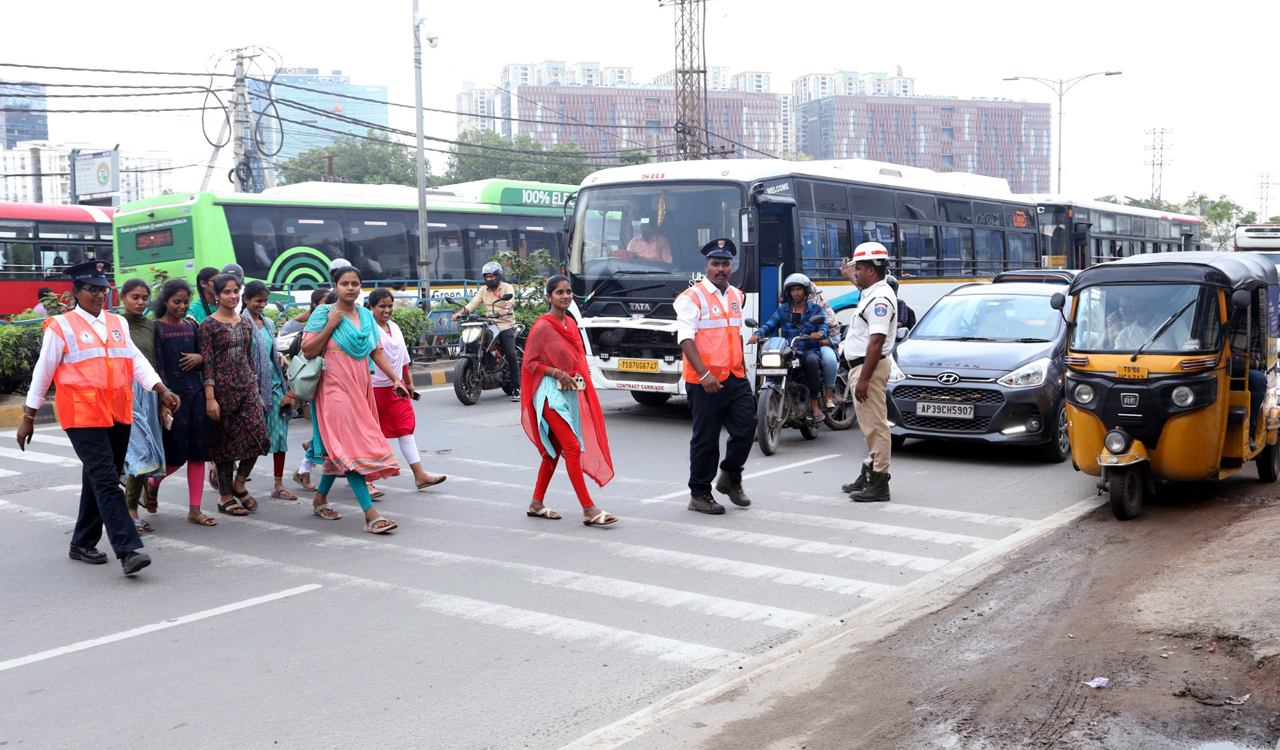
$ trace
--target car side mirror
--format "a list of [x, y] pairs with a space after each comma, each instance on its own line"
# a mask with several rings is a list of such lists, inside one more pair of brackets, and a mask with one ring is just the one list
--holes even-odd
[[1231, 297], [1231, 302], [1234, 309], [1238, 312], [1246, 310], [1249, 306], [1251, 301], [1251, 296], [1249, 292], [1245, 290], [1236, 290]]
[[826, 320], [825, 315], [815, 315], [810, 318], [808, 322], [812, 325], [821, 325]]
[[1064, 309], [1066, 300], [1065, 295], [1059, 292], [1052, 294], [1050, 301], [1050, 306], [1054, 309], [1060, 311]]
[[746, 318], [743, 322], [745, 326], [755, 329], [759, 328], [759, 322], [753, 318]]
[[906, 339], [909, 333], [909, 329], [905, 327], [897, 327], [896, 333], [895, 340], [900, 342]]

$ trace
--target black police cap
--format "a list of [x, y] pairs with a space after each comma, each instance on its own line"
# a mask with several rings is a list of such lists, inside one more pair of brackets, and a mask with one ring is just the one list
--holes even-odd
[[723, 238], [710, 241], [702, 247], [700, 252], [707, 258], [724, 258], [731, 259], [736, 257], [737, 249], [735, 245], [731, 239]]
[[107, 276], [112, 270], [112, 265], [109, 261], [93, 260], [66, 267], [63, 272], [68, 275], [73, 282], [109, 287], [110, 281]]

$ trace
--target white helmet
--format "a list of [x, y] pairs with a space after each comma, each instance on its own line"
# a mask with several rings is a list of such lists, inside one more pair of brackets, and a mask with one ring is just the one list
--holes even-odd
[[502, 276], [502, 267], [498, 262], [491, 261], [482, 266], [482, 276], [486, 274], [494, 274], [500, 277]]
[[786, 277], [783, 283], [783, 293], [787, 292], [791, 286], [802, 286], [805, 290], [807, 294], [810, 290], [811, 286], [811, 281], [805, 274], [799, 273], [793, 273]]
[[882, 266], [887, 265], [889, 257], [888, 249], [879, 242], [870, 241], [861, 243], [854, 249], [850, 263], [855, 263], [860, 261], [869, 262], [878, 266]]

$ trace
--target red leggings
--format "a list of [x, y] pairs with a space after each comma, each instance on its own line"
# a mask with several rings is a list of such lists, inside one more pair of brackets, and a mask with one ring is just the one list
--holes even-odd
[[546, 490], [562, 454], [565, 459], [567, 472], [572, 485], [583, 508], [591, 507], [594, 503], [589, 494], [581, 467], [581, 447], [571, 426], [556, 412], [550, 408], [544, 408], [543, 416], [550, 429], [550, 439], [557, 452], [557, 458], [543, 457], [533, 497], [536, 502], [543, 502]]

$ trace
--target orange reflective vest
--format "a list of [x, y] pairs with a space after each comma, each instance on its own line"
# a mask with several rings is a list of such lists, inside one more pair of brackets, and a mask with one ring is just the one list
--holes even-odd
[[[729, 308], [723, 309], [720, 299], [713, 294], [708, 294], [700, 282], [681, 294], [692, 302], [701, 310], [694, 342], [704, 364], [716, 381], [723, 382], [733, 375], [745, 377], [743, 349], [741, 333], [742, 313], [745, 297], [739, 289], [729, 286], [726, 292]], [[691, 383], [700, 383], [700, 378], [686, 357], [683, 368], [684, 381]]]
[[108, 334], [105, 343], [87, 320], [72, 311], [46, 319], [44, 329], [53, 331], [62, 341], [63, 355], [54, 375], [56, 409], [62, 429], [102, 427], [132, 423], [134, 369], [127, 323], [118, 315], [106, 313]]

